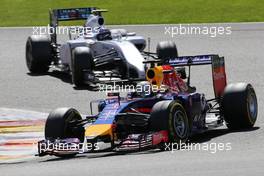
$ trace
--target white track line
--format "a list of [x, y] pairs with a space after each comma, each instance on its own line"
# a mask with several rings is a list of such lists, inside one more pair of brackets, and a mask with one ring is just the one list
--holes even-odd
[[44, 134], [44, 132], [24, 132], [20, 133], [9, 133], [1, 134], [0, 141], [1, 139], [3, 140], [10, 139], [14, 140], [12, 139], [23, 139], [38, 138], [43, 138]]
[[0, 118], [1, 122], [3, 120], [33, 120], [46, 119], [48, 115], [47, 113], [43, 113], [34, 111], [18, 109], [5, 108], [1, 108], [0, 106]]

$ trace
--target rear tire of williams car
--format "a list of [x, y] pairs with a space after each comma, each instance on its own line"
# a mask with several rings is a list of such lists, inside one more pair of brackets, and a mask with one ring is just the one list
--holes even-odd
[[167, 130], [168, 129], [170, 142], [172, 142], [177, 143], [179, 148], [180, 148], [179, 144], [186, 142], [189, 136], [190, 129], [187, 115], [185, 110], [181, 104], [175, 101], [167, 100], [165, 101], [161, 101], [155, 104], [152, 109], [150, 117], [150, 130], [154, 131]]
[[175, 43], [171, 41], [161, 41], [163, 42], [159, 42], [156, 49], [157, 54], [158, 58], [164, 60], [162, 61], [166, 61], [168, 59], [174, 58], [178, 57], [178, 53], [177, 48]]
[[52, 53], [51, 42], [48, 36], [40, 35], [33, 35], [29, 37], [28, 38], [26, 44], [26, 62], [28, 69], [31, 73], [43, 73], [48, 71], [52, 60]]
[[93, 59], [91, 51], [88, 47], [77, 47], [73, 50], [72, 63], [72, 68], [71, 66], [72, 72], [72, 83], [77, 87], [82, 86], [84, 83], [84, 70], [88, 72], [92, 72], [93, 66]]
[[[62, 139], [69, 138], [78, 138], [82, 143], [84, 139], [84, 131], [85, 131], [83, 127], [78, 127], [73, 125], [71, 126], [69, 122], [74, 123], [74, 121], [81, 120], [82, 118], [78, 111], [72, 108], [58, 108], [51, 112], [48, 117], [45, 126], [45, 139], [48, 140]], [[70, 157], [67, 155], [63, 155], [60, 157]], [[69, 155], [72, 156], [72, 155], [73, 154]]]
[[231, 129], [237, 130], [242, 129], [252, 128], [256, 122], [258, 110], [257, 98], [254, 89], [251, 84], [241, 83], [234, 83], [236, 84], [231, 84], [226, 86], [221, 104], [221, 109], [228, 128]]

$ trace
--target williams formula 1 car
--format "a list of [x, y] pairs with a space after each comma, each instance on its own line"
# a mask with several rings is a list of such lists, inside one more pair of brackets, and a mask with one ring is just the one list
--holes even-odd
[[[128, 93], [127, 97], [120, 97], [118, 92], [109, 93], [108, 98], [104, 100], [92, 101], [91, 104], [98, 102], [98, 115], [90, 115], [83, 118], [78, 111], [72, 108], [60, 108], [50, 113], [47, 119], [45, 127], [45, 140], [39, 141], [38, 146], [39, 156], [49, 155], [53, 155], [62, 157], [75, 155], [79, 153], [90, 152], [94, 152], [101, 149], [100, 143], [108, 143], [112, 151], [137, 151], [150, 148], [159, 148], [163, 150], [165, 145], [169, 143], [173, 143], [178, 144], [186, 142], [191, 135], [209, 130], [226, 124], [229, 129], [241, 129], [252, 128], [256, 121], [258, 110], [257, 100], [255, 92], [251, 84], [243, 83], [237, 83], [227, 84], [225, 71], [224, 58], [217, 55], [177, 56], [177, 50], [175, 44], [171, 42], [160, 42], [157, 48], [157, 55], [152, 55], [153, 59], [146, 60], [145, 64], [149, 66], [146, 72], [147, 81], [137, 84], [143, 89], [137, 89], [138, 91]], [[199, 65], [211, 65], [212, 73], [213, 86], [215, 97], [211, 99], [207, 99], [203, 93], [196, 92], [195, 87], [190, 86], [190, 74], [186, 74], [184, 67], [190, 67]], [[177, 57], [170, 57], [173, 55]]]
[[[26, 45], [26, 63], [28, 68], [31, 73], [45, 73], [51, 68], [72, 74], [72, 81], [75, 86], [80, 86], [86, 83], [95, 83], [100, 82], [100, 79], [107, 80], [104, 78], [118, 78], [123, 80], [144, 79], [145, 75], [144, 65], [143, 63], [144, 59], [141, 53], [144, 49], [146, 45], [146, 41], [143, 37], [139, 36], [132, 32], [128, 32], [124, 29], [114, 29], [110, 30], [104, 27], [104, 19], [101, 14], [105, 10], [90, 7], [86, 8], [58, 9], [50, 10], [50, 21], [48, 35], [33, 35], [28, 37]], [[67, 30], [58, 25], [59, 21], [71, 21], [74, 20], [86, 20], [85, 26], [67, 28]], [[67, 31], [69, 35], [69, 39], [66, 43], [60, 44], [57, 41], [57, 34]]]

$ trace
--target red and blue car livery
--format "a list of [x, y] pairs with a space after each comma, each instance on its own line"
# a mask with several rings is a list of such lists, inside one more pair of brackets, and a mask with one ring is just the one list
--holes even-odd
[[[107, 99], [98, 101], [98, 115], [90, 115], [83, 118], [74, 108], [60, 108], [50, 113], [45, 126], [45, 140], [40, 141], [38, 145], [39, 149], [39, 156], [49, 155], [64, 156], [71, 156], [81, 152], [92, 152], [101, 148], [94, 144], [101, 142], [110, 144], [109, 149], [115, 151], [141, 150], [151, 148], [157, 148], [164, 149], [164, 144], [169, 142], [180, 143], [186, 142], [190, 136], [196, 133], [200, 133], [225, 124], [231, 129], [237, 129], [252, 128], [257, 118], [257, 100], [254, 89], [250, 84], [242, 83], [231, 84], [227, 85], [224, 61], [224, 58], [217, 55], [200, 55], [198, 56], [187, 56], [172, 58], [164, 60], [160, 59], [148, 60], [144, 62], [149, 67], [146, 73], [147, 85], [165, 86], [165, 91], [152, 92], [149, 94], [142, 95], [142, 92], [131, 92], [125, 97], [120, 97], [118, 93], [110, 93]], [[197, 93], [195, 87], [190, 86], [190, 73], [186, 77], [185, 66], [190, 71], [191, 67], [197, 65], [212, 65], [213, 89], [214, 87], [215, 97], [211, 99], [207, 99], [203, 93]], [[69, 146], [79, 146], [72, 148], [54, 148], [55, 144], [62, 144]], [[90, 150], [84, 150], [84, 147], [87, 143], [92, 144]]]

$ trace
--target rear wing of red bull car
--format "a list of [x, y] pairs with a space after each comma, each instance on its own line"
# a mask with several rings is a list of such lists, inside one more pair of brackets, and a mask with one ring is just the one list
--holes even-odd
[[204, 65], [211, 65], [212, 67], [212, 77], [213, 85], [215, 96], [216, 99], [221, 97], [223, 93], [227, 83], [226, 79], [225, 66], [224, 57], [219, 57], [219, 55], [198, 55], [194, 56], [184, 56], [168, 59], [164, 61], [161, 60], [157, 58], [149, 60], [144, 61], [145, 64], [150, 63], [152, 68], [153, 67], [155, 66], [155, 63], [159, 65], [169, 65], [172, 67], [179, 67], [188, 66], [189, 68], [189, 72], [187, 84], [191, 83], [190, 82], [190, 68], [191, 66]]
[[225, 66], [224, 57], [220, 57], [217, 55], [199, 55], [195, 56], [183, 56], [171, 59], [168, 60], [167, 63], [172, 66], [175, 67], [186, 66], [205, 65], [212, 65], [212, 75], [213, 85], [215, 96], [216, 98], [220, 97], [223, 93], [227, 83], [226, 79]]

